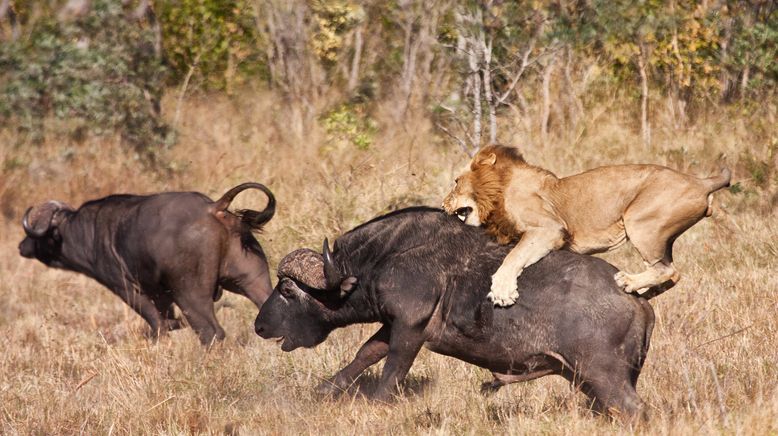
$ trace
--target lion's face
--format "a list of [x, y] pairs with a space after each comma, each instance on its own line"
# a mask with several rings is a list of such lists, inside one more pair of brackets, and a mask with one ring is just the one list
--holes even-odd
[[473, 183], [473, 175], [472, 171], [467, 171], [456, 179], [455, 186], [445, 197], [443, 203], [443, 207], [449, 215], [456, 214], [459, 219], [468, 225], [475, 226], [480, 226], [482, 223], [480, 219], [480, 214], [478, 210], [478, 204], [475, 198], [475, 193]]

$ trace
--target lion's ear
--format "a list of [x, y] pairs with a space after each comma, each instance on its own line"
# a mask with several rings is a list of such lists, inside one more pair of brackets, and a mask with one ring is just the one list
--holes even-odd
[[496, 154], [494, 153], [490, 153], [488, 154], [483, 156], [479, 156], [477, 159], [477, 164], [480, 165], [489, 165], [489, 166], [493, 165], [496, 161]]

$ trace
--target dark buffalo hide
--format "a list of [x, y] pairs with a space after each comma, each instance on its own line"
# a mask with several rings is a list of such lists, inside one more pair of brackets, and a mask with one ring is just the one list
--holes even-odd
[[254, 328], [261, 337], [279, 339], [283, 351], [314, 346], [324, 341], [333, 329], [359, 323], [381, 323], [379, 330], [360, 348], [355, 360], [319, 387], [325, 392], [343, 392], [365, 369], [386, 357], [376, 396], [388, 400], [407, 373], [422, 346], [493, 371], [494, 379], [483, 387], [490, 391], [509, 383], [555, 374], [567, 378], [592, 399], [595, 409], [617, 411], [634, 417], [642, 406], [635, 388], [648, 349], [655, 316], [647, 300], [622, 292], [612, 278], [617, 269], [601, 259], [562, 251], [554, 252], [525, 270], [518, 280], [520, 296], [515, 306], [496, 308], [486, 299], [492, 275], [512, 247], [496, 245], [480, 228], [470, 227], [436, 209], [412, 208], [388, 214], [360, 226], [338, 238], [331, 254], [326, 243], [322, 255], [309, 250], [295, 251], [279, 265], [279, 282], [257, 317]]
[[[251, 231], [258, 231], [275, 213], [275, 200], [270, 190], [259, 183], [245, 183], [230, 190], [215, 202], [202, 194], [194, 192], [172, 192], [149, 195], [113, 195], [86, 203], [76, 209], [54, 200], [29, 209], [22, 220], [26, 236], [19, 246], [21, 256], [37, 259], [48, 266], [79, 272], [96, 280], [111, 290], [146, 320], [154, 337], [181, 326], [180, 321], [174, 317], [173, 302], [178, 306], [203, 343], [224, 338], [224, 332], [215, 317], [213, 301], [220, 296], [220, 287], [245, 295], [259, 308], [272, 292], [266, 257]], [[233, 213], [226, 209], [237, 194], [246, 189], [259, 189], [268, 196], [268, 205], [263, 211], [243, 210]]]

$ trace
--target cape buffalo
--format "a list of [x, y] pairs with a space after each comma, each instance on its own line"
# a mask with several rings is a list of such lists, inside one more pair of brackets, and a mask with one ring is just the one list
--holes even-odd
[[[36, 259], [48, 266], [79, 272], [96, 280], [116, 294], [146, 320], [154, 337], [180, 327], [180, 322], [174, 316], [172, 304], [177, 304], [203, 344], [224, 338], [224, 332], [215, 317], [213, 302], [221, 296], [221, 287], [246, 296], [259, 308], [272, 292], [266, 257], [251, 231], [257, 231], [274, 216], [275, 200], [270, 190], [260, 183], [244, 183], [229, 190], [216, 203], [198, 192], [173, 192], [150, 195], [114, 195], [87, 202], [76, 210], [60, 202], [50, 201], [27, 210], [22, 221], [26, 236], [19, 246], [20, 255]], [[234, 196], [247, 189], [259, 189], [269, 198], [264, 211], [242, 210], [233, 213], [227, 210]]]
[[529, 380], [551, 374], [562, 375], [589, 396], [596, 411], [617, 411], [634, 417], [642, 406], [635, 388], [648, 348], [654, 321], [653, 310], [645, 299], [623, 293], [612, 280], [616, 268], [601, 259], [568, 252], [554, 252], [526, 270], [517, 281], [523, 297], [513, 306], [497, 309], [486, 299], [490, 278], [512, 246], [497, 245], [483, 230], [466, 225], [437, 209], [411, 208], [385, 215], [358, 227], [337, 239], [332, 254], [325, 239], [323, 255], [308, 249], [295, 250], [284, 258], [278, 267], [279, 282], [257, 316], [254, 329], [262, 338], [276, 338], [285, 352], [322, 343], [333, 329], [353, 324], [378, 322], [383, 325], [361, 348], [352, 362], [318, 388], [333, 394], [344, 390], [368, 367], [387, 357], [376, 393], [378, 399], [390, 399], [397, 384], [403, 380], [421, 347], [492, 370], [494, 380], [483, 385], [485, 390], [495, 390], [508, 383]]

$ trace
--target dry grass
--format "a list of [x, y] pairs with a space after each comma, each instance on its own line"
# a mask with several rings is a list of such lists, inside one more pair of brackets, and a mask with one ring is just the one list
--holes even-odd
[[[394, 406], [375, 404], [358, 397], [323, 402], [313, 394], [314, 385], [346, 364], [376, 325], [357, 326], [337, 331], [319, 348], [282, 353], [272, 341], [263, 341], [252, 332], [256, 309], [245, 299], [229, 294], [225, 297], [235, 305], [217, 314], [229, 337], [206, 353], [190, 329], [176, 332], [155, 345], [143, 338], [145, 324], [131, 310], [93, 280], [71, 273], [52, 270], [18, 256], [16, 246], [23, 234], [18, 221], [25, 206], [54, 197], [74, 204], [112, 192], [150, 192], [162, 190], [198, 190], [215, 197], [239, 181], [254, 180], [268, 184], [278, 197], [278, 214], [259, 238], [270, 258], [272, 269], [284, 254], [301, 246], [317, 247], [325, 235], [331, 238], [388, 209], [415, 204], [437, 205], [467, 158], [451, 146], [441, 145], [423, 120], [393, 126], [388, 116], [372, 150], [363, 153], [348, 145], [328, 142], [326, 136], [315, 128], [297, 144], [284, 135], [284, 111], [271, 96], [255, 96], [235, 103], [223, 100], [192, 101], [183, 107], [180, 143], [168, 152], [173, 170], [164, 176], [148, 173], [114, 141], [95, 138], [77, 146], [51, 138], [40, 148], [22, 150], [1, 144], [0, 203], [4, 217], [0, 223], [0, 334], [4, 339], [0, 362], [0, 431], [4, 434], [41, 434], [322, 433], [326, 434], [429, 433], [592, 434], [634, 432], [648, 434], [776, 434], [778, 430], [778, 273], [778, 232], [771, 200], [774, 184], [755, 188], [741, 156], [745, 149], [769, 162], [769, 146], [777, 140], [774, 108], [756, 117], [719, 116], [683, 130], [665, 128], [659, 114], [652, 151], [639, 146], [639, 136], [612, 110], [593, 110], [569, 146], [561, 140], [540, 149], [530, 128], [506, 129], [506, 141], [524, 146], [527, 159], [564, 175], [609, 162], [656, 162], [703, 175], [712, 170], [722, 152], [747, 193], [717, 193], [718, 213], [689, 230], [676, 244], [676, 262], [684, 277], [677, 287], [653, 301], [657, 316], [653, 342], [638, 390], [650, 408], [651, 420], [633, 429], [591, 415], [585, 410], [583, 394], [572, 392], [560, 377], [509, 386], [490, 398], [479, 395], [478, 388], [489, 372], [424, 350], [408, 375], [405, 396]], [[606, 258], [633, 271], [640, 267], [637, 255], [625, 247]], [[377, 367], [358, 382], [368, 392], [376, 382]], [[239, 198], [245, 206], [263, 202], [260, 193]], [[0, 144], [11, 143], [12, 133], [0, 133]]]

